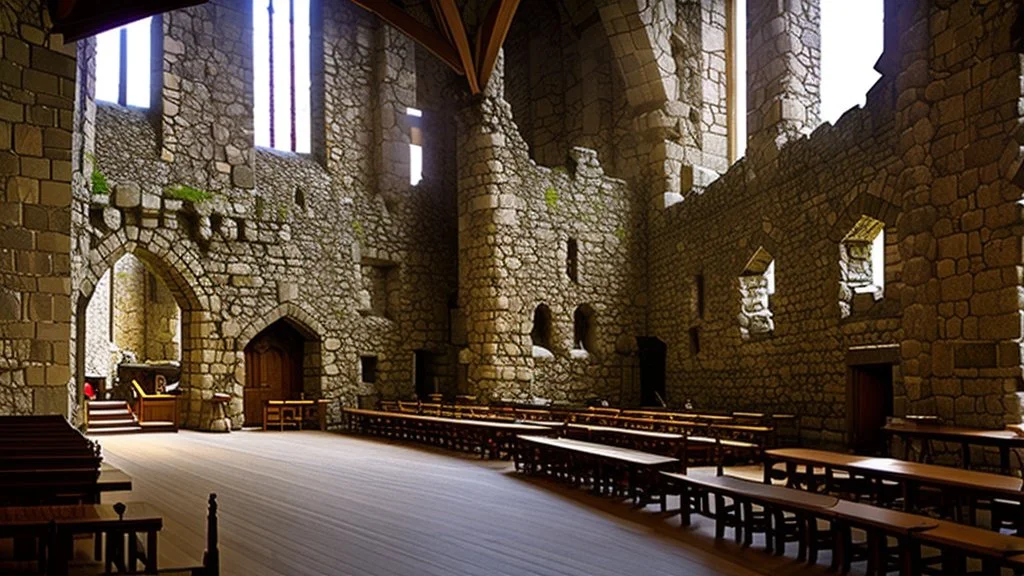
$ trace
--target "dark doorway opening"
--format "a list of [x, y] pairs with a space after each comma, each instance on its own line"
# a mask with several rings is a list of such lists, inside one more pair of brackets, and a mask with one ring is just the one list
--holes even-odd
[[263, 425], [263, 408], [267, 400], [296, 400], [302, 397], [304, 388], [303, 381], [303, 354], [305, 338], [285, 320], [279, 320], [269, 326], [252, 339], [245, 349], [246, 380], [243, 399], [246, 426]]
[[436, 393], [434, 382], [433, 363], [433, 354], [425, 350], [416, 350], [414, 353], [414, 374], [415, 392], [418, 399], [422, 401], [429, 401], [431, 395]]
[[893, 364], [878, 364], [852, 365], [849, 368], [849, 377], [847, 409], [849, 447], [859, 454], [879, 455], [886, 453], [886, 439], [882, 429], [893, 414]]
[[666, 360], [667, 344], [655, 337], [637, 337], [640, 378], [641, 406], [664, 406], [666, 401], [665, 394]]

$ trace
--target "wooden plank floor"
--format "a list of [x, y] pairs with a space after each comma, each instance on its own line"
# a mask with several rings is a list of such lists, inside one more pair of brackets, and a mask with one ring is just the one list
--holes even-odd
[[146, 500], [166, 513], [160, 553], [163, 566], [199, 562], [204, 546], [206, 499], [208, 492], [218, 493], [223, 575], [357, 575], [361, 576], [458, 575], [618, 576], [624, 574], [644, 575], [733, 576], [821, 573], [788, 559], [774, 559], [758, 551], [709, 542], [708, 535], [678, 530], [678, 516], [670, 521], [655, 514], [513, 473], [510, 463], [491, 463], [417, 447], [322, 432], [239, 432], [218, 435], [184, 431], [180, 433], [99, 437], [105, 458], [134, 479], [134, 492], [108, 495], [107, 500]]

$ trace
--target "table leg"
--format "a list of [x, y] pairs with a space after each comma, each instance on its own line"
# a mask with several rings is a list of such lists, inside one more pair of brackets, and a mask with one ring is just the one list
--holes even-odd
[[971, 458], [970, 446], [968, 442], [964, 442], [961, 446], [962, 460], [962, 468], [966, 470], [970, 470]]
[[156, 530], [152, 530], [147, 533], [147, 546], [146, 550], [147, 556], [147, 563], [146, 568], [150, 571], [155, 573], [158, 568], [158, 534]]
[[999, 447], [1000, 453], [1000, 465], [1001, 473], [1005, 475], [1010, 475], [1010, 461], [1009, 446], [1004, 445]]
[[691, 495], [691, 490], [688, 483], [684, 483], [680, 491], [680, 499], [681, 527], [687, 527], [691, 525], [691, 503], [690, 499]]

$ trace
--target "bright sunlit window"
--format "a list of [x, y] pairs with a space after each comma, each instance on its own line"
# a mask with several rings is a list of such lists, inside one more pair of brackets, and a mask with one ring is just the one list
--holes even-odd
[[867, 92], [880, 76], [873, 68], [883, 50], [883, 0], [821, 0], [821, 120], [834, 123], [841, 115], [852, 107], [864, 104]]
[[254, 125], [256, 146], [301, 153], [310, 153], [311, 114], [310, 105], [311, 78], [310, 53], [310, 0], [253, 0], [254, 76]]
[[729, 85], [728, 89], [729, 157], [730, 162], [734, 162], [745, 155], [747, 139], [747, 43], [746, 0], [732, 0], [730, 4], [729, 41]]
[[116, 103], [124, 106], [132, 106], [146, 108], [150, 107], [150, 94], [151, 38], [152, 18], [146, 18], [103, 33], [96, 36], [96, 99]]
[[[418, 122], [414, 122], [410, 136], [410, 184], [414, 186], [418, 184], [422, 179], [423, 161], [422, 134]], [[422, 111], [415, 108], [407, 108], [407, 115], [411, 118], [417, 119], [422, 117]]]

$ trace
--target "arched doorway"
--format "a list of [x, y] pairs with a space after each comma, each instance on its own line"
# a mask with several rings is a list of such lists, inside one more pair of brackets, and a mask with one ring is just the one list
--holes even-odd
[[266, 400], [288, 400], [301, 399], [304, 389], [303, 359], [306, 340], [304, 336], [285, 319], [280, 319], [270, 325], [254, 337], [245, 348], [245, 372], [246, 376], [243, 399], [245, 424], [248, 426], [263, 425], [263, 408]]

